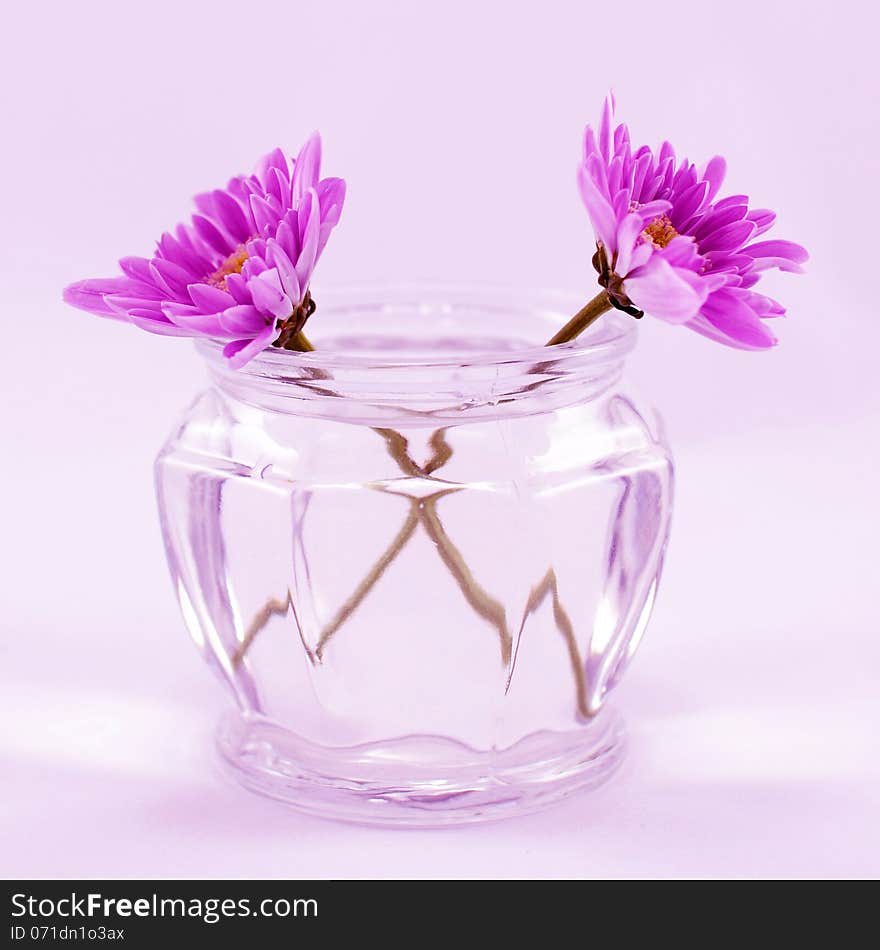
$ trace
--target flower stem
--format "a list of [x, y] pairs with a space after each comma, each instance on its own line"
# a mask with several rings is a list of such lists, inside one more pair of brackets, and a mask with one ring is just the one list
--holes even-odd
[[314, 351], [314, 347], [303, 331], [301, 331], [294, 336], [286, 348], [304, 352], [310, 352]]
[[352, 595], [348, 598], [329, 623], [321, 630], [314, 653], [318, 660], [322, 660], [325, 644], [347, 620], [397, 557], [414, 533], [420, 522], [419, 504], [417, 500], [410, 503], [410, 511], [406, 520], [391, 543], [358, 586]]
[[613, 305], [606, 290], [602, 290], [596, 297], [591, 300], [552, 337], [546, 345], [550, 346], [567, 342], [573, 340], [593, 323], [601, 315], [611, 309]]
[[506, 611], [502, 603], [491, 595], [478, 583], [461, 552], [452, 541], [445, 529], [436, 508], [438, 500], [445, 494], [441, 492], [424, 498], [420, 503], [421, 523], [436, 548], [443, 562], [455, 580], [465, 598], [474, 611], [494, 627], [499, 634], [502, 664], [509, 666], [512, 650], [512, 637], [508, 629]]
[[[512, 641], [503, 604], [488, 593], [477, 581], [459, 550], [446, 532], [436, 507], [441, 498], [461, 490], [463, 486], [451, 486], [423, 498], [413, 497], [409, 499], [410, 510], [407, 519], [389, 546], [334, 617], [321, 631], [315, 652], [316, 659], [321, 660], [327, 643], [351, 615], [400, 554], [420, 524], [436, 547], [441, 559], [472, 608], [495, 628], [499, 636], [502, 662], [507, 665], [511, 659]], [[385, 440], [387, 450], [404, 474], [413, 477], [427, 478], [452, 458], [452, 450], [445, 438], [445, 429], [435, 430], [429, 441], [433, 454], [424, 466], [418, 465], [409, 454], [407, 438], [395, 430], [377, 427], [373, 429]]]
[[260, 610], [254, 618], [245, 633], [231, 659], [233, 667], [239, 667], [257, 634], [266, 626], [273, 616], [285, 616], [292, 606], [292, 598], [289, 590], [284, 600], [276, 599], [269, 600]]
[[[546, 598], [551, 597], [554, 621], [560, 633], [565, 640], [570, 663], [574, 679], [576, 707], [579, 714], [588, 719], [591, 715], [588, 704], [586, 670], [579, 648], [572, 620], [562, 604], [558, 587], [558, 580], [555, 570], [551, 566], [540, 582], [530, 590], [517, 639], [521, 636], [529, 616], [537, 612]], [[511, 669], [508, 682], [508, 687], [513, 675], [513, 669]]]
[[301, 302], [296, 305], [290, 315], [278, 324], [279, 336], [272, 345], [277, 348], [305, 352], [313, 352], [314, 348], [303, 332], [303, 328], [309, 318], [316, 311], [316, 305], [311, 293], [307, 290]]

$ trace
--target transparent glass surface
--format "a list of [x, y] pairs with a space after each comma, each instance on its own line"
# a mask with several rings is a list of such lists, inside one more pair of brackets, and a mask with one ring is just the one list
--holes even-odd
[[642, 637], [654, 598], [669, 528], [672, 464], [655, 422], [620, 385], [624, 361], [635, 340], [635, 321], [608, 313], [576, 342], [547, 350], [541, 345], [579, 308], [579, 301], [545, 294], [527, 298], [501, 289], [367, 288], [322, 298], [309, 328], [317, 351], [305, 354], [270, 349], [241, 371], [227, 370], [215, 342], [199, 342], [211, 383], [185, 413], [157, 459], [157, 491], [170, 568], [188, 630], [206, 660], [226, 683], [236, 703], [219, 730], [220, 753], [245, 785], [307, 811], [357, 821], [424, 825], [502, 817], [538, 807], [605, 779], [623, 754], [620, 719], [603, 705]]

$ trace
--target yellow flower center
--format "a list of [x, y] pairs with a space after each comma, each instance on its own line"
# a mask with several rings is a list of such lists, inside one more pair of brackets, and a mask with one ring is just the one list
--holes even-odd
[[240, 246], [224, 260], [220, 267], [206, 278], [206, 283], [225, 291], [227, 289], [226, 278], [231, 274], [239, 274], [248, 258], [248, 253], [244, 246]]
[[674, 228], [668, 215], [664, 214], [652, 220], [642, 232], [642, 237], [656, 248], [665, 248], [674, 238], [678, 236], [678, 232]]

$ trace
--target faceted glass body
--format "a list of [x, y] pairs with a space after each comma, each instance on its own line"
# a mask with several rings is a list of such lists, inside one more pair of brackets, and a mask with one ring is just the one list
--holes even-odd
[[619, 721], [603, 704], [638, 644], [650, 614], [669, 528], [672, 468], [655, 423], [620, 386], [623, 362], [634, 341], [634, 320], [607, 314], [575, 343], [549, 349], [540, 346], [579, 305], [548, 295], [527, 299], [500, 291], [419, 288], [365, 290], [319, 300], [313, 354], [268, 350], [241, 371], [226, 369], [217, 343], [199, 343], [212, 383], [188, 410], [157, 459], [157, 489], [170, 567], [187, 626], [200, 651], [228, 685], [237, 706], [220, 727], [220, 751], [246, 785], [312, 812], [358, 821], [424, 825], [499, 817], [538, 807], [607, 777], [622, 753]]

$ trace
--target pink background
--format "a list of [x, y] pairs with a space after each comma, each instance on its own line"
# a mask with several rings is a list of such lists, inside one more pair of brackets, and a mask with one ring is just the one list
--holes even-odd
[[[825, 7], [751, 0], [721, 9], [701, 3], [539, 3], [528, 14], [513, 4], [295, 3], [215, 3], [19, 5], [4, 22], [2, 181], [4, 346], [2, 609], [0, 652], [0, 871], [4, 876], [273, 877], [878, 875], [880, 866], [880, 793], [877, 570], [880, 315], [871, 297], [878, 242], [877, 14], [867, 4], [839, 1]], [[695, 335], [645, 320], [630, 377], [664, 412], [678, 462], [677, 512], [665, 581], [648, 638], [618, 695], [633, 739], [627, 765], [610, 785], [548, 813], [497, 826], [432, 833], [356, 829], [301, 817], [241, 791], [221, 776], [210, 752], [210, 735], [225, 698], [187, 641], [167, 577], [152, 495], [151, 460], [179, 411], [203, 384], [203, 370], [188, 343], [157, 338], [63, 308], [60, 287], [75, 278], [112, 273], [118, 255], [147, 252], [154, 237], [188, 212], [190, 194], [226, 180], [276, 143], [292, 151], [315, 126], [325, 134], [326, 171], [349, 179], [349, 204], [313, 287], [366, 280], [459, 279], [557, 287], [593, 295], [589, 230], [573, 181], [583, 124], [595, 119], [609, 84], [636, 139], [655, 143], [665, 134], [694, 160], [720, 151], [730, 159], [729, 186], [779, 211], [778, 235], [802, 241], [813, 254], [808, 276], [771, 278], [768, 285], [790, 306], [777, 351], [752, 355], [722, 349]]]

